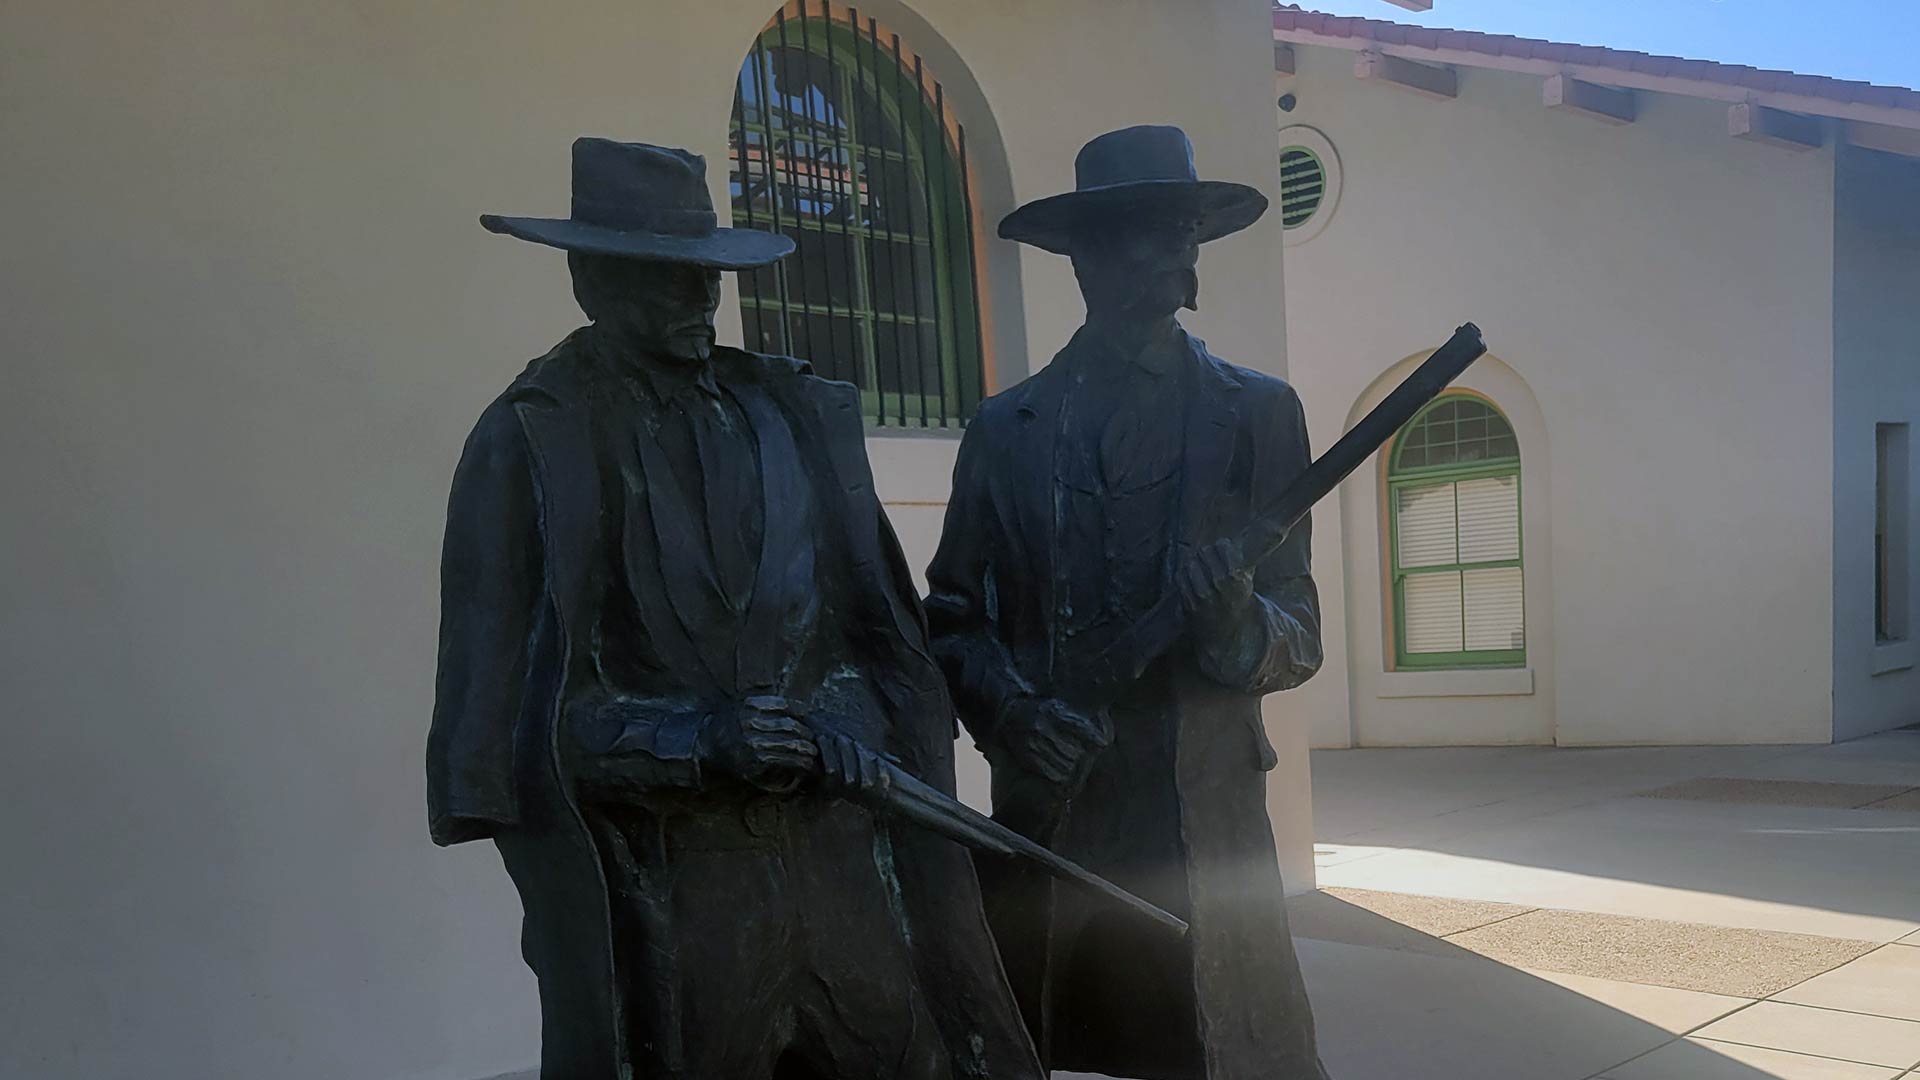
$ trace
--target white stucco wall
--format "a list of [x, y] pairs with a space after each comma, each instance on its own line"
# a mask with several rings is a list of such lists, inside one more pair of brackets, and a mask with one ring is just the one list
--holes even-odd
[[[1349, 701], [1319, 686], [1313, 733], [1318, 745], [1552, 741], [1570, 745], [1824, 741], [1831, 733], [1832, 434], [1823, 415], [1832, 405], [1832, 152], [1798, 154], [1727, 138], [1725, 105], [1641, 94], [1639, 122], [1617, 127], [1543, 108], [1540, 78], [1462, 68], [1457, 100], [1433, 100], [1354, 78], [1352, 52], [1298, 46], [1295, 112], [1276, 114], [1281, 125], [1310, 124], [1331, 139], [1344, 170], [1344, 191], [1324, 232], [1286, 250], [1291, 377], [1304, 396], [1317, 447], [1327, 445], [1395, 363], [1438, 344], [1463, 319], [1480, 323], [1497, 360], [1468, 377], [1513, 383], [1485, 391], [1521, 425], [1532, 697], [1472, 697], [1477, 681], [1386, 673], [1381, 521], [1370, 475], [1348, 482], [1340, 521], [1320, 525], [1322, 571], [1330, 543], [1340, 545], [1345, 601], [1322, 572], [1329, 607], [1343, 605]], [[1532, 396], [1550, 455], [1530, 450], [1523, 417]], [[1426, 680], [1448, 697], [1403, 696]]]
[[1908, 424], [1908, 539], [1920, 538], [1920, 495], [1910, 490], [1920, 473], [1920, 277], [1920, 160], [1850, 149], [1840, 156], [1836, 190], [1835, 233], [1834, 615], [1833, 638], [1835, 738], [1848, 738], [1920, 721], [1920, 642], [1914, 635], [1910, 614], [1920, 610], [1920, 552], [1908, 550], [1908, 638], [1897, 644], [1876, 644], [1873, 616], [1876, 459], [1875, 425], [1882, 423]]
[[[560, 254], [483, 233], [478, 212], [565, 212], [570, 138], [585, 132], [689, 146], [706, 154], [721, 185], [732, 80], [771, 0], [541, 5], [432, 2], [262, 5], [26, 0], [0, 15], [0, 201], [11, 217], [0, 273], [9, 355], [0, 549], [9, 568], [0, 617], [0, 684], [8, 688], [4, 1009], [0, 1007], [0, 1076], [466, 1079], [527, 1066], [535, 1055], [534, 988], [517, 955], [518, 901], [486, 844], [439, 852], [425, 840], [421, 757], [432, 692], [439, 537], [447, 483], [463, 437], [485, 402], [576, 321]], [[898, 26], [950, 83], [984, 169], [996, 155], [1010, 170], [983, 180], [982, 218], [1071, 185], [1072, 151], [1098, 131], [1149, 120], [1188, 127], [1205, 171], [1273, 187], [1265, 1], [925, 0], [911, 12], [885, 0], [860, 6]], [[1200, 329], [1226, 357], [1279, 371], [1283, 357], [1277, 224], [1209, 248]], [[1002, 369], [1017, 372], [1064, 341], [1080, 314], [1066, 261], [995, 244], [988, 256]], [[952, 444], [875, 441], [882, 488], [919, 564], [930, 554]], [[1304, 804], [1304, 756], [1274, 786]], [[1308, 853], [1304, 817], [1285, 826], [1295, 867]], [[943, 57], [965, 56], [978, 92]]]

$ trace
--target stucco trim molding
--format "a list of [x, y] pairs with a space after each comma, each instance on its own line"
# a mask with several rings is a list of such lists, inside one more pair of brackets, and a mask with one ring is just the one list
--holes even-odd
[[1389, 672], [1381, 675], [1375, 696], [1381, 698], [1472, 697], [1531, 696], [1535, 691], [1534, 670], [1528, 667], [1503, 669], [1404, 672]]
[[1913, 669], [1920, 660], [1920, 643], [1909, 640], [1879, 644], [1874, 647], [1870, 661], [1870, 671], [1873, 677]]

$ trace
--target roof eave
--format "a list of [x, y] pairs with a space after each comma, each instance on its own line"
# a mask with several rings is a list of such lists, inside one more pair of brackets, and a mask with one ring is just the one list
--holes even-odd
[[1458, 49], [1436, 48], [1388, 42], [1371, 37], [1326, 34], [1294, 28], [1274, 28], [1275, 40], [1289, 44], [1320, 46], [1353, 52], [1375, 51], [1417, 62], [1548, 76], [1564, 74], [1601, 85], [1691, 97], [1734, 104], [1752, 103], [1784, 111], [1857, 123], [1920, 131], [1920, 110], [1844, 101], [1801, 93], [1762, 90], [1725, 82], [1637, 72], [1615, 66], [1572, 63]]

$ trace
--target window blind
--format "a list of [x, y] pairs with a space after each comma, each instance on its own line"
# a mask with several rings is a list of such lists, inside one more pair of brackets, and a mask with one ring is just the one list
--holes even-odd
[[1398, 566], [1406, 568], [1455, 564], [1458, 554], [1456, 516], [1456, 484], [1442, 483], [1433, 485], [1401, 487], [1397, 492]]
[[1464, 481], [1457, 484], [1459, 563], [1473, 563], [1518, 559], [1520, 555], [1518, 476], [1508, 475]]
[[1452, 653], [1463, 651], [1462, 590], [1461, 576], [1457, 571], [1410, 575], [1404, 582], [1404, 632], [1407, 651], [1411, 653]]
[[1462, 573], [1464, 648], [1469, 651], [1524, 649], [1524, 613], [1521, 569], [1517, 567], [1466, 570]]

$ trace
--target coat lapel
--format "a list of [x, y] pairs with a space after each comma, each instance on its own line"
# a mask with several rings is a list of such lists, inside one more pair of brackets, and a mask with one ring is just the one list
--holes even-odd
[[1214, 533], [1214, 506], [1228, 475], [1234, 449], [1237, 398], [1241, 382], [1208, 353], [1203, 343], [1187, 334], [1186, 339], [1194, 357], [1190, 373], [1193, 384], [1188, 398], [1185, 422], [1183, 464], [1184, 473], [1177, 544], [1180, 554], [1218, 539]]
[[562, 668], [566, 682], [577, 676], [582, 633], [594, 616], [591, 554], [600, 544], [599, 477], [591, 444], [591, 424], [584, 405], [577, 400], [539, 394], [514, 405], [533, 460], [536, 497], [539, 504], [546, 591], [561, 627]]
[[1011, 527], [1012, 550], [1027, 553], [1027, 580], [1047, 583], [1048, 595], [1043, 608], [1047, 632], [1046, 676], [1051, 680], [1056, 664], [1052, 623], [1057, 604], [1055, 569], [1059, 564], [1059, 543], [1055, 486], [1059, 475], [1064, 444], [1062, 417], [1068, 383], [1065, 362], [1079, 341], [1078, 336], [1027, 383], [1024, 398], [1013, 411], [1015, 430], [1009, 433], [1002, 455], [1002, 473], [1010, 482], [993, 486], [996, 514]]
[[815, 573], [817, 527], [811, 510], [813, 496], [790, 423], [759, 384], [744, 383], [737, 398], [748, 419], [759, 450], [764, 528], [758, 566], [736, 645], [739, 684], [743, 694], [784, 692], [787, 672], [777, 666], [786, 650], [774, 647], [789, 616], [803, 618], [806, 607], [818, 604]]

